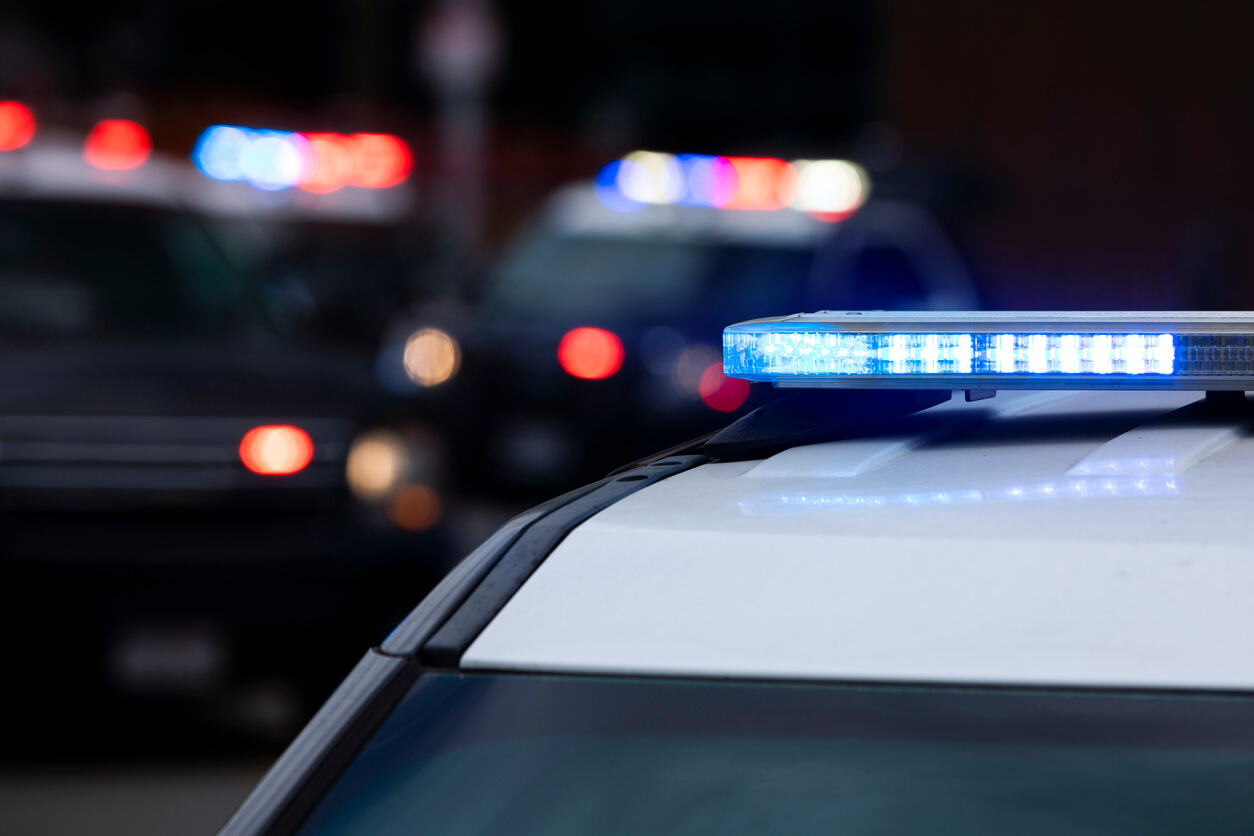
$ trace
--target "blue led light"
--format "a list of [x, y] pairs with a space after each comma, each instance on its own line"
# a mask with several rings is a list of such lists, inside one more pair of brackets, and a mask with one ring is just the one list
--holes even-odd
[[748, 334], [729, 332], [724, 335], [725, 373], [737, 376], [816, 376], [969, 374], [1173, 374], [1175, 350], [1173, 335], [1111, 334], [966, 334], [946, 333], [874, 334], [804, 331], [791, 331]]
[[192, 160], [199, 170], [213, 179], [231, 181], [244, 179], [240, 158], [250, 142], [248, 132], [244, 129], [231, 126], [213, 126], [203, 131], [192, 152]]
[[643, 208], [645, 204], [626, 197], [621, 191], [618, 185], [618, 176], [624, 162], [620, 160], [610, 163], [601, 168], [595, 178], [594, 185], [597, 196], [600, 202], [609, 209], [619, 212], [634, 212]]
[[900, 506], [912, 507], [982, 503], [1019, 503], [1076, 499], [1172, 496], [1180, 495], [1180, 486], [1175, 474], [1145, 474], [1134, 476], [1085, 477], [1031, 484], [1014, 484], [991, 488], [964, 487], [896, 494], [874, 494], [845, 491], [821, 491], [799, 490], [775, 491], [743, 497], [738, 502], [740, 509], [749, 516], [773, 516], [822, 512], [837, 508], [867, 509]]
[[245, 181], [260, 189], [271, 191], [289, 188], [296, 185], [306, 177], [312, 164], [312, 154], [308, 141], [302, 136], [293, 132], [251, 129], [234, 126], [219, 125], [208, 128], [201, 135], [192, 151], [192, 159], [197, 168], [213, 179], [228, 181]]
[[710, 208], [719, 208], [730, 200], [735, 191], [735, 175], [730, 164], [725, 158], [706, 155], [682, 154], [677, 157], [684, 175], [685, 193], [679, 202], [686, 205]]
[[[1141, 320], [1125, 314], [1008, 313], [1001, 322], [995, 314], [820, 314], [744, 323], [724, 331], [724, 368], [726, 375], [790, 386], [920, 386], [934, 388], [973, 386], [973, 382], [1009, 388], [1062, 388], [1066, 384], [1121, 387], [1202, 388], [1254, 389], [1254, 316], [1207, 314], [1147, 314]], [[1106, 325], [1101, 331], [1084, 325]]]

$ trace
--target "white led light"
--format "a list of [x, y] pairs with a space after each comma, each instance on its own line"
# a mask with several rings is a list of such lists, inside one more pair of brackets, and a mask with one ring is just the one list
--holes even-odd
[[683, 169], [679, 161], [674, 155], [647, 151], [637, 151], [625, 156], [617, 175], [617, 187], [626, 198], [643, 203], [664, 204], [675, 203], [685, 195], [685, 182]]

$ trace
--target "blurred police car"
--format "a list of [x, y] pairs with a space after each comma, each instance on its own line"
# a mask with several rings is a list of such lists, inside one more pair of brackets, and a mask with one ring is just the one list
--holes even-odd
[[763, 401], [768, 393], [751, 393], [747, 383], [722, 375], [718, 342], [721, 325], [770, 310], [846, 305], [914, 309], [972, 308], [980, 303], [966, 265], [934, 218], [918, 205], [888, 199], [868, 202], [871, 186], [865, 171], [846, 161], [696, 156], [638, 152], [606, 167], [595, 182], [571, 185], [557, 192], [498, 265], [474, 306], [433, 306], [397, 327], [379, 359], [379, 377], [395, 391], [415, 392], [453, 446], [457, 491], [528, 496], [566, 489], [612, 468], [624, 455], [634, 457], [707, 431]]
[[[110, 119], [83, 138], [50, 128], [0, 157], [0, 541], [6, 655], [20, 668], [39, 672], [14, 698], [27, 709], [61, 706], [61, 697], [101, 690], [132, 699], [195, 698], [233, 724], [279, 730], [302, 714], [297, 700], [330, 690], [321, 665], [274, 656], [274, 648], [321, 629], [329, 654], [353, 643], [346, 634], [370, 635], [381, 623], [375, 600], [361, 609], [364, 591], [429, 582], [421, 560], [382, 563], [346, 487], [345, 466], [354, 439], [386, 405], [384, 394], [370, 382], [369, 367], [282, 339], [285, 311], [266, 301], [258, 284], [237, 272], [206, 229], [205, 206], [221, 209], [237, 198], [183, 164], [153, 153], [146, 131], [136, 123]], [[72, 648], [82, 663], [67, 669], [48, 662], [51, 647]], [[66, 725], [95, 714], [75, 710]]]
[[461, 564], [351, 675], [221, 832], [228, 834], [555, 833], [1241, 833], [1254, 811], [1254, 611], [1247, 605], [1254, 578], [1243, 520], [1254, 493], [1254, 411], [1243, 392], [1254, 385], [1254, 314], [888, 314], [840, 312], [750, 322], [726, 330], [727, 373], [792, 390], [704, 442], [638, 464], [515, 518]]
[[385, 134], [300, 133], [215, 124], [202, 132], [191, 157], [204, 176], [233, 188], [201, 189], [204, 206], [225, 246], [254, 273], [265, 276], [269, 293], [279, 297], [295, 315], [297, 331], [342, 350], [375, 352], [380, 334], [397, 310], [413, 305], [426, 292], [424, 277], [434, 248], [423, 226], [416, 221], [417, 192], [409, 178], [413, 162], [408, 146], [396, 136]]

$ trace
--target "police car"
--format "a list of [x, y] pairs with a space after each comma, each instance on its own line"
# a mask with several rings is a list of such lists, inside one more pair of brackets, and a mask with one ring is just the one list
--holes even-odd
[[[56, 716], [56, 723], [33, 723], [10, 734], [10, 750], [27, 746], [40, 752], [99, 739], [135, 748], [158, 715], [177, 725], [285, 737], [334, 686], [338, 677], [272, 650], [321, 631], [319, 657], [348, 652], [413, 605], [405, 600], [392, 619], [381, 618], [379, 593], [436, 580], [410, 538], [371, 504], [354, 500], [356, 483], [380, 470], [377, 435], [391, 399], [370, 381], [369, 366], [288, 337], [289, 310], [263, 297], [261, 285], [226, 256], [208, 218], [256, 216], [249, 194], [202, 177], [187, 163], [153, 150], [146, 129], [130, 120], [102, 120], [87, 135], [43, 125], [0, 147], [0, 615], [3, 655], [30, 680], [10, 695], [11, 710], [28, 717]], [[79, 664], [71, 669], [53, 662], [46, 649], [73, 645]], [[18, 104], [0, 102], [0, 128], [14, 112], [35, 118]], [[408, 548], [401, 560], [394, 546], [402, 537]]]
[[789, 391], [711, 438], [639, 463], [518, 517], [471, 554], [378, 648], [371, 650], [221, 832], [226, 834], [559, 833], [1247, 833], [1254, 809], [1254, 607], [1248, 515], [1254, 492], [1254, 412], [1243, 393], [1254, 385], [1254, 313], [922, 313], [826, 312], [742, 323], [723, 333], [726, 373]]
[[769, 399], [770, 392], [723, 375], [718, 335], [724, 325], [769, 311], [836, 306], [900, 309], [963, 309], [982, 306], [967, 264], [931, 212], [916, 203], [874, 194], [869, 174], [850, 161], [711, 156], [638, 151], [605, 166], [595, 181], [571, 183], [555, 192], [516, 238], [470, 304], [432, 304], [397, 322], [378, 356], [379, 377], [395, 391], [408, 393], [448, 446], [450, 482], [441, 488], [456, 499], [519, 504], [571, 489], [630, 459], [716, 429]]

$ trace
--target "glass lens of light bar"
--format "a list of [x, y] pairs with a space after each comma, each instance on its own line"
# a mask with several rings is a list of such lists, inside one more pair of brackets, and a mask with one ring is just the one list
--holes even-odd
[[[1174, 323], [1165, 315], [1142, 322], [1110, 314], [1103, 323], [1099, 314], [1007, 314], [1007, 323], [998, 323], [993, 314], [935, 315], [930, 320], [918, 314], [904, 315], [901, 323], [893, 323], [890, 313], [859, 320], [852, 314], [826, 319], [819, 315], [730, 326], [724, 333], [724, 363], [726, 375], [793, 386], [872, 385], [900, 386], [907, 382], [924, 386], [971, 386], [973, 380], [1014, 388], [1057, 387], [1072, 382], [1100, 386], [1153, 386], [1156, 380], [1164, 388], [1254, 388], [1254, 317], [1234, 316], [1231, 321], [1217, 322], [1213, 314], [1177, 315]], [[1068, 324], [1083, 326], [1091, 323], [1109, 326], [1106, 330], [1063, 330]], [[1039, 323], [1039, 333], [1019, 327], [998, 329], [997, 324], [1030, 325]], [[1207, 334], [1201, 326], [1207, 323], [1222, 326]], [[1190, 321], [1190, 316], [1201, 317], [1205, 322]]]

